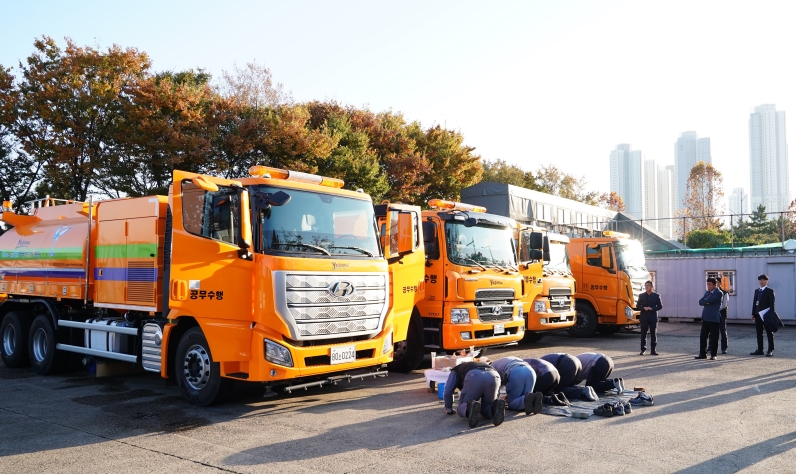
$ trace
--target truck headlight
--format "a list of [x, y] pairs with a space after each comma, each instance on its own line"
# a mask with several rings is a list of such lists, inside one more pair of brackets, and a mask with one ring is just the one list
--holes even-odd
[[625, 307], [625, 314], [628, 319], [632, 319], [634, 318], [633, 309], [632, 311], [631, 307]]
[[535, 301], [534, 304], [534, 312], [537, 313], [546, 313], [547, 309], [546, 305], [544, 301]]
[[393, 335], [392, 330], [385, 339], [384, 341], [382, 350], [382, 354], [386, 354], [387, 353], [393, 349]]
[[266, 360], [272, 363], [288, 367], [293, 367], [292, 357], [290, 351], [285, 347], [267, 339], [264, 339], [266, 352], [265, 356]]
[[464, 323], [470, 323], [470, 318], [469, 309], [453, 308], [455, 309], [451, 309], [451, 323], [457, 324]]

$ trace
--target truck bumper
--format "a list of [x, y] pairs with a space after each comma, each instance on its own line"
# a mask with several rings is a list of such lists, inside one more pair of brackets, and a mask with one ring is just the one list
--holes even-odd
[[[455, 350], [469, 348], [470, 346], [485, 347], [517, 342], [523, 338], [525, 329], [524, 317], [515, 316], [510, 320], [499, 322], [483, 322], [476, 320], [468, 324], [462, 324], [442, 323], [442, 341], [445, 350]], [[504, 333], [494, 334], [495, 325], [503, 325]], [[469, 335], [466, 339], [463, 334]]]
[[546, 331], [569, 328], [575, 324], [576, 320], [576, 310], [568, 312], [554, 313], [539, 313], [531, 312], [526, 314], [526, 330], [531, 331]]
[[[252, 332], [251, 360], [247, 362], [222, 363], [222, 374], [233, 378], [242, 373], [247, 375], [246, 381], [273, 382], [320, 376], [365, 368], [374, 367], [391, 362], [393, 358], [392, 325], [372, 339], [353, 342], [312, 346], [297, 346], [256, 327]], [[293, 367], [277, 364], [266, 360], [265, 340], [269, 340], [287, 349], [290, 353]], [[331, 348], [354, 347], [356, 354], [356, 361], [337, 364], [331, 364]], [[236, 371], [236, 364], [248, 363], [248, 372], [241, 368]]]

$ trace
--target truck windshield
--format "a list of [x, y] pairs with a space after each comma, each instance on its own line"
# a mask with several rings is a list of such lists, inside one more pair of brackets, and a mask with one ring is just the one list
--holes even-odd
[[[369, 201], [322, 193], [281, 189], [265, 186], [252, 188], [256, 211], [255, 238], [258, 244], [257, 251], [264, 252], [291, 253], [323, 255], [344, 255], [372, 257], [381, 255], [376, 229], [376, 222], [372, 203]], [[278, 191], [286, 191], [291, 197], [290, 202], [281, 206], [268, 206], [256, 198]]]
[[646, 272], [646, 265], [645, 258], [641, 244], [637, 241], [616, 242], [616, 249], [618, 264], [618, 268], [621, 270], [641, 271]]
[[568, 274], [571, 270], [566, 243], [560, 242], [550, 242], [550, 262], [544, 268], [548, 270], [560, 271]]
[[517, 260], [515, 252], [515, 242], [512, 229], [479, 225], [470, 227], [466, 227], [463, 223], [447, 222], [445, 226], [447, 251], [449, 260], [455, 264], [469, 266], [495, 266], [500, 267], [517, 265]]

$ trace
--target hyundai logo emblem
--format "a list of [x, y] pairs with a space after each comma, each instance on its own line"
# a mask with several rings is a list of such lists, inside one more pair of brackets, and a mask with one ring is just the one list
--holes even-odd
[[500, 306], [494, 306], [492, 310], [493, 315], [501, 315], [503, 311], [502, 307]]
[[347, 297], [351, 295], [355, 292], [355, 286], [351, 282], [345, 281], [339, 281], [330, 285], [327, 289], [330, 294], [336, 297], [342, 298], [343, 297]]

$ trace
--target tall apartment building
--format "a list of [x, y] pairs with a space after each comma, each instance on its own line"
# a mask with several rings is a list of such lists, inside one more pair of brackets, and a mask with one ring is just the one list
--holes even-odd
[[790, 202], [789, 181], [789, 169], [785, 121], [785, 111], [777, 111], [774, 104], [765, 104], [756, 107], [749, 120], [750, 166], [751, 187], [750, 192], [751, 209], [754, 210], [761, 204], [765, 206], [768, 212], [785, 211], [788, 207]]
[[623, 200], [625, 205], [625, 212], [639, 219], [644, 218], [643, 191], [644, 186], [642, 169], [643, 165], [643, 153], [638, 150], [632, 151], [630, 144], [620, 144], [610, 153], [610, 191], [616, 192]]
[[643, 170], [644, 174], [643, 193], [644, 191], [643, 200], [644, 214], [643, 218], [651, 221], [644, 224], [659, 231], [658, 223], [660, 222], [654, 219], [658, 217], [657, 200], [657, 180], [658, 166], [654, 160], [644, 160], [644, 165]]
[[700, 161], [711, 164], [712, 160], [710, 149], [710, 137], [699, 138], [695, 131], [688, 131], [682, 133], [675, 143], [674, 150], [675, 191], [674, 202], [675, 209], [679, 209], [683, 207], [683, 200], [685, 196], [687, 183], [692, 167]]
[[671, 239], [675, 230], [672, 219], [664, 219], [673, 217], [676, 209], [674, 205], [675, 189], [675, 165], [657, 166], [657, 186], [656, 190], [658, 226], [657, 228], [658, 232]]
[[734, 187], [728, 201], [728, 209], [730, 214], [737, 215], [749, 213], [749, 196], [745, 192], [744, 188], [740, 187]]

